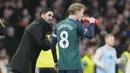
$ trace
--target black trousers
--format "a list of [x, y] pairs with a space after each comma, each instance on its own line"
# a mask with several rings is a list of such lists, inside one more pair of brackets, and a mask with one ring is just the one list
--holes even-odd
[[56, 70], [55, 70], [52, 68], [39, 68], [39, 73], [57, 73]]

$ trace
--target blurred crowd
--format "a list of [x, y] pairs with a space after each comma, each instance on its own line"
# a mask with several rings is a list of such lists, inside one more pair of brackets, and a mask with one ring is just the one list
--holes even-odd
[[[126, 47], [130, 42], [130, 0], [34, 0], [36, 1], [32, 0], [0, 0], [0, 17], [2, 21], [6, 26], [5, 36], [0, 36], [0, 51], [1, 49], [0, 56], [0, 64], [1, 66], [1, 62], [8, 66], [8, 63], [16, 51], [17, 48], [19, 44], [25, 28], [35, 19], [38, 19], [39, 17], [40, 11], [42, 8], [46, 8], [48, 7], [53, 9], [54, 13], [54, 18], [52, 22], [53, 25], [55, 26], [58, 22], [67, 17], [67, 9], [69, 5], [75, 2], [80, 2], [87, 6], [85, 7], [87, 8], [84, 14], [87, 16], [92, 17], [94, 17], [99, 20], [99, 26], [96, 26], [96, 29], [94, 38], [91, 40], [85, 39], [87, 38], [82, 38], [80, 48], [82, 57], [83, 55], [87, 53], [83, 51], [90, 47], [94, 48], [93, 49], [92, 53], [90, 52], [88, 53], [93, 54], [94, 54], [94, 51], [99, 47], [105, 44], [104, 42], [104, 38], [103, 38], [105, 34], [111, 33], [115, 36], [116, 40], [115, 47], [117, 52], [117, 56], [120, 57], [120, 55], [128, 48]], [[7, 68], [3, 69], [6, 70], [6, 69]]]

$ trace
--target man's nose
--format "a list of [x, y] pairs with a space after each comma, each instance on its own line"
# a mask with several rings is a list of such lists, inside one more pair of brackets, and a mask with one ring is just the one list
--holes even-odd
[[50, 19], [53, 19], [53, 17], [50, 17]]

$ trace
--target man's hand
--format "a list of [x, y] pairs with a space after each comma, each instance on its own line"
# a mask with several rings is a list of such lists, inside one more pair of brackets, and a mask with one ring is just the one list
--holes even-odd
[[46, 35], [47, 40], [48, 40], [50, 43], [52, 39], [52, 35], [50, 34], [48, 35]]
[[58, 62], [56, 62], [54, 68], [58, 73]]
[[91, 17], [89, 18], [88, 19], [90, 23], [95, 23], [96, 19], [92, 17]]
[[105, 64], [103, 64], [100, 66], [103, 70], [107, 68], [107, 65]]
[[93, 23], [97, 25], [99, 24], [99, 21], [96, 19], [92, 17], [84, 17], [82, 18], [83, 22]]
[[126, 58], [119, 58], [120, 63], [122, 63], [126, 62], [125, 59]]

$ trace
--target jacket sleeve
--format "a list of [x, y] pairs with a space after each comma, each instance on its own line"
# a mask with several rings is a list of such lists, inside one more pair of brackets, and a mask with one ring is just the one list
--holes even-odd
[[50, 49], [50, 42], [45, 38], [47, 37], [43, 37], [41, 29], [43, 29], [39, 26], [35, 26], [35, 30], [34, 28], [32, 32], [31, 31], [31, 36], [32, 36], [35, 43], [42, 48], [43, 48], [44, 52], [45, 51]]

